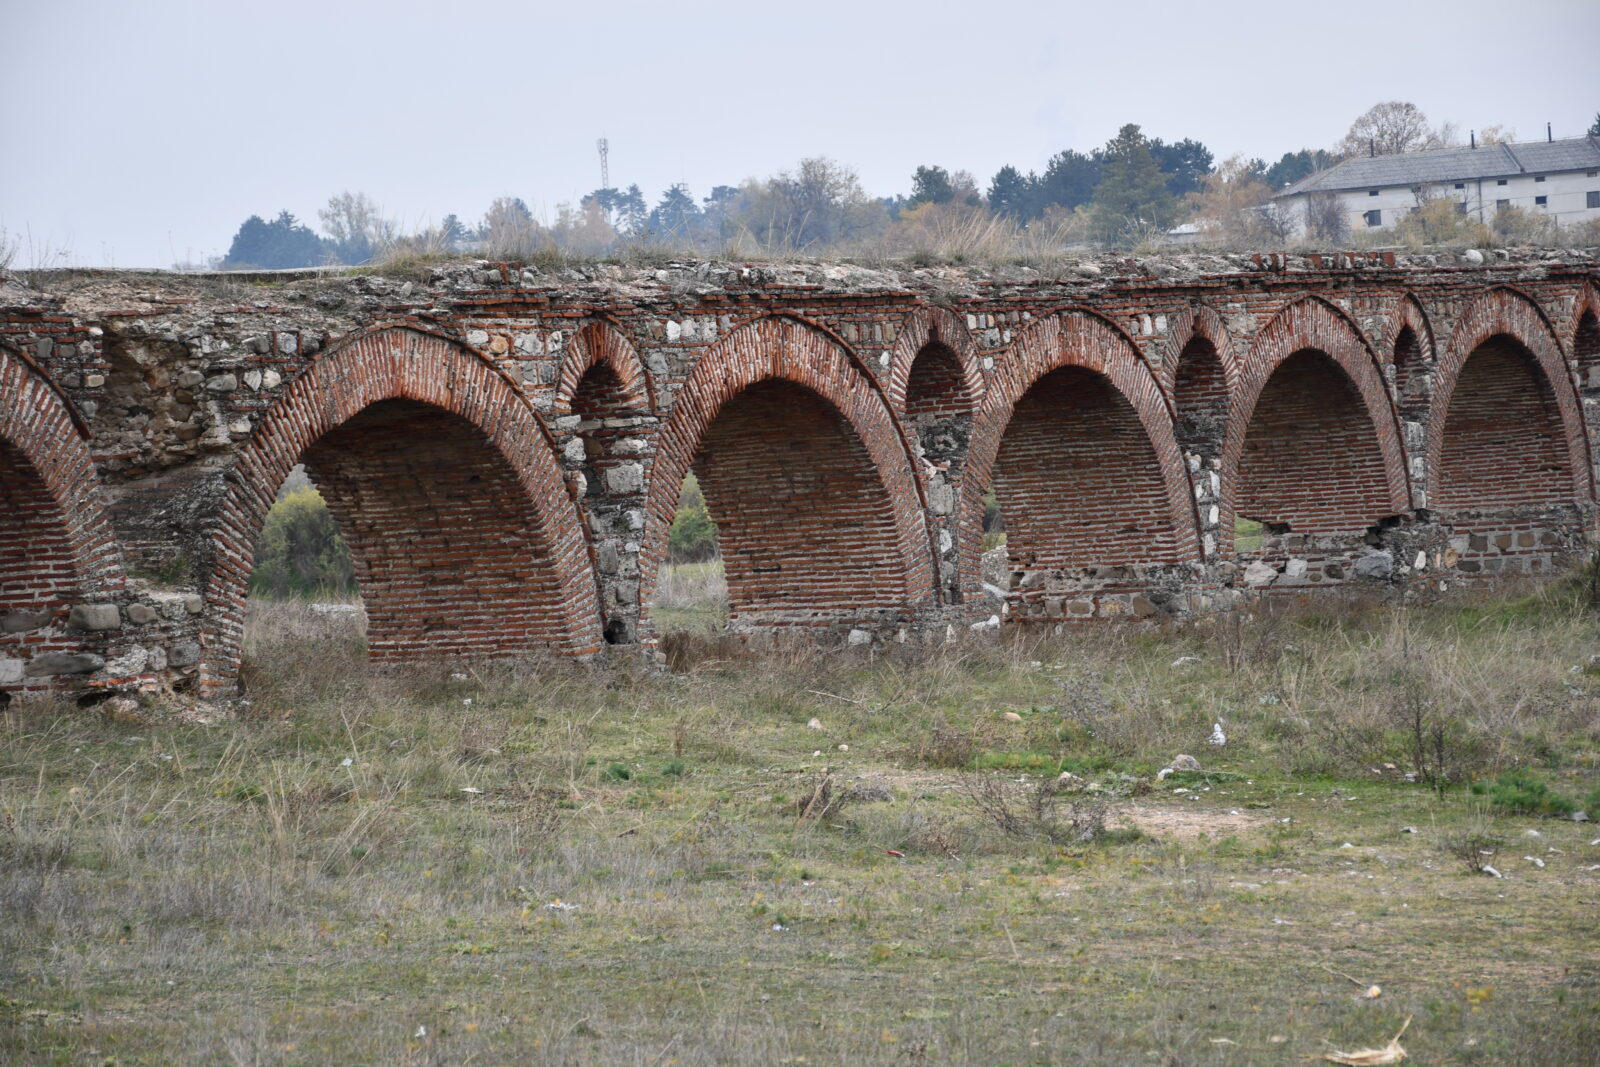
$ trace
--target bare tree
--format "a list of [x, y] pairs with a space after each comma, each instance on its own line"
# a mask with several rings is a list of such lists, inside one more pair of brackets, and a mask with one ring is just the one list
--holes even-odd
[[1454, 140], [1454, 127], [1448, 124], [1436, 129], [1430, 125], [1426, 116], [1414, 103], [1400, 101], [1386, 101], [1375, 105], [1355, 120], [1346, 135], [1335, 147], [1345, 156], [1383, 155], [1445, 147]]
[[1314, 192], [1307, 195], [1305, 206], [1305, 224], [1307, 237], [1313, 240], [1333, 244], [1344, 242], [1350, 237], [1348, 220], [1339, 195], [1329, 192]]
[[384, 218], [377, 206], [365, 193], [353, 193], [347, 190], [330, 198], [326, 207], [319, 209], [318, 215], [327, 236], [335, 247], [335, 253], [341, 262], [348, 264], [365, 263], [397, 236], [398, 224]]

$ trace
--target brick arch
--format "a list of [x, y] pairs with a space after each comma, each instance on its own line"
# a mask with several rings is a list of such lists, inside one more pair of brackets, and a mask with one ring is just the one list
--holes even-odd
[[[212, 543], [213, 557], [206, 590], [207, 620], [202, 632], [201, 688], [206, 694], [227, 691], [237, 678], [246, 597], [257, 535], [278, 489], [294, 465], [305, 457], [330, 491], [330, 507], [352, 547], [369, 601], [369, 648], [467, 654], [460, 641], [471, 640], [473, 655], [509, 655], [543, 645], [568, 654], [589, 654], [599, 646], [596, 592], [581, 525], [563, 484], [548, 434], [517, 387], [483, 354], [444, 338], [407, 328], [379, 328], [332, 349], [309, 366], [266, 411], [228, 476]], [[382, 584], [382, 626], [374, 613], [369, 578]]]
[[1508, 286], [1499, 286], [1478, 295], [1458, 317], [1446, 348], [1438, 363], [1430, 409], [1426, 460], [1431, 484], [1439, 483], [1451, 402], [1470, 357], [1495, 336], [1507, 336], [1524, 350], [1548, 386], [1560, 427], [1561, 446], [1575, 495], [1585, 500], [1594, 498], [1589, 451], [1579, 398], [1557, 334], [1542, 308], [1530, 296]]
[[1412, 292], [1405, 292], [1400, 296], [1390, 320], [1385, 347], [1391, 354], [1402, 330], [1409, 327], [1418, 339], [1420, 354], [1427, 363], [1435, 362], [1437, 355], [1436, 340], [1431, 320], [1418, 298]]
[[642, 411], [654, 408], [655, 390], [636, 349], [615, 325], [606, 320], [597, 320], [582, 327], [569, 342], [563, 355], [553, 409], [556, 415], [572, 414], [572, 403], [587, 372], [596, 365], [608, 365], [616, 376], [619, 396], [627, 406]]
[[[714, 429], [725, 453], [736, 436], [747, 449], [749, 465], [741, 478], [786, 477], [802, 481], [809, 475], [785, 467], [786, 442], [770, 436], [787, 432], [825, 434], [841, 451], [840, 456], [796, 456], [846, 490], [844, 504], [854, 508], [868, 496], [875, 514], [852, 516], [874, 539], [859, 550], [873, 557], [885, 580], [878, 583], [898, 608], [924, 603], [933, 593], [933, 558], [910, 448], [884, 393], [845, 343], [819, 327], [788, 315], [750, 320], [726, 334], [694, 364], [661, 431], [645, 504], [646, 522], [640, 561], [640, 601], [646, 613], [667, 548], [668, 535], [683, 479]], [[779, 516], [762, 511], [789, 503], [782, 493], [754, 491], [745, 498], [745, 520], [764, 529], [775, 525]], [[716, 490], [703, 476], [701, 483], [716, 520]], [[793, 566], [807, 573], [806, 550], [788, 554]], [[730, 602], [735, 596], [735, 562], [729, 561]], [[791, 402], [799, 413], [790, 421], [784, 408]], [[717, 425], [726, 409], [734, 419], [726, 426]], [[842, 574], [850, 560], [838, 560]], [[764, 434], [774, 447], [762, 448]]]
[[1170, 391], [1175, 390], [1180, 361], [1189, 344], [1197, 338], [1202, 338], [1210, 343], [1222, 367], [1224, 378], [1230, 392], [1235, 389], [1239, 376], [1238, 360], [1231, 335], [1220, 315], [1208, 305], [1197, 304], [1182, 313], [1173, 321], [1163, 352], [1161, 366], [1158, 373], [1162, 386]]
[[1414, 294], [1407, 292], [1400, 296], [1391, 318], [1384, 348], [1388, 362], [1393, 368], [1393, 394], [1396, 408], [1404, 419], [1415, 421], [1425, 418], [1429, 381], [1428, 370], [1436, 363], [1437, 350], [1431, 321]]
[[[1385, 514], [1401, 514], [1410, 508], [1410, 486], [1397, 419], [1375, 354], [1353, 322], [1340, 310], [1317, 297], [1304, 297], [1282, 308], [1257, 336], [1241, 376], [1236, 404], [1229, 425], [1222, 456], [1223, 505], [1222, 536], [1229, 540], [1240, 494], [1239, 476], [1246, 445], [1260, 399], [1278, 371], [1290, 359], [1308, 351], [1321, 354], [1325, 361], [1299, 360], [1293, 370], [1318, 379], [1310, 385], [1340, 389], [1347, 384], [1353, 392], [1350, 404], [1318, 411], [1313, 399], [1306, 418], [1322, 416], [1348, 447], [1372, 458], [1381, 469], [1370, 472], [1375, 483], [1365, 496], [1379, 514], [1361, 517], [1365, 526]], [[1362, 428], [1344, 425], [1359, 412], [1368, 424]], [[1303, 426], [1296, 432], [1305, 437], [1307, 430]]]
[[24, 663], [43, 653], [80, 651], [88, 647], [103, 650], [105, 639], [66, 632], [66, 619], [73, 603], [115, 593], [123, 584], [121, 565], [108, 518], [103, 508], [91, 454], [72, 410], [56, 388], [22, 355], [0, 345], [0, 615], [9, 622], [0, 631], [0, 691], [45, 687], [51, 676], [23, 675]]
[[1581, 289], [1571, 317], [1570, 348], [1577, 383], [1581, 396], [1600, 399], [1600, 290], [1594, 283], [1586, 283]]
[[[1131, 339], [1111, 322], [1098, 315], [1078, 309], [1067, 309], [1036, 320], [1019, 333], [997, 364], [975, 424], [962, 497], [965, 573], [976, 574], [981, 540], [984, 491], [994, 477], [1007, 432], [1018, 409], [1041, 381], [1062, 370], [1077, 371], [1055, 382], [1116, 417], [1119, 433], [1131, 447], [1138, 447], [1140, 436], [1149, 449], [1148, 470], [1123, 472], [1158, 497], [1169, 539], [1158, 555], [1175, 560], [1194, 559], [1198, 552], [1197, 520], [1189, 481], [1174, 433], [1171, 409], [1156, 379]], [[1116, 449], [1100, 448], [1103, 459], [1127, 458]], [[1131, 499], [1119, 498], [1118, 503], [1133, 508]]]
[[914, 365], [930, 344], [941, 345], [953, 355], [959, 368], [960, 404], [969, 413], [975, 408], [984, 391], [985, 386], [975, 345], [964, 321], [959, 316], [945, 308], [923, 307], [910, 314], [902, 325], [900, 334], [892, 350], [886, 390], [896, 412], [904, 412]]

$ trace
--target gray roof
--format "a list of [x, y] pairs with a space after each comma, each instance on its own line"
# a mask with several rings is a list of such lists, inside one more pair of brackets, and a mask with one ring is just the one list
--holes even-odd
[[1283, 196], [1312, 192], [1419, 185], [1567, 171], [1600, 169], [1600, 138], [1588, 136], [1579, 138], [1454, 148], [1349, 159], [1289, 186], [1276, 195]]

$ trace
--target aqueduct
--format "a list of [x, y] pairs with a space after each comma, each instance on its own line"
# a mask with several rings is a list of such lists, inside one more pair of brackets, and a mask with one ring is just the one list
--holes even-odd
[[[375, 658], [497, 656], [657, 647], [652, 605], [684, 476], [695, 470], [721, 534], [732, 632], [756, 641], [787, 633], [843, 644], [956, 640], [972, 629], [1198, 615], [1269, 596], [1434, 594], [1489, 577], [1551, 573], [1595, 539], [1600, 449], [1600, 264], [1575, 252], [1465, 264], [1373, 254], [1082, 260], [1050, 278], [1024, 269], [875, 271], [841, 265], [597, 267], [547, 274], [515, 264], [449, 264], [425, 280], [310, 272], [195, 277], [117, 272], [48, 276], [38, 292], [10, 279], [0, 291], [0, 695], [63, 689], [83, 695], [165, 684], [218, 696], [236, 686], [254, 542], [279, 487], [296, 463], [311, 471], [353, 553]], [[983, 521], [990, 490], [1007, 522], [1004, 575], [984, 577]]]

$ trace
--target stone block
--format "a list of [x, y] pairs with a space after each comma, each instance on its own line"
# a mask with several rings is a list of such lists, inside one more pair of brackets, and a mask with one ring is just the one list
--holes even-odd
[[115, 604], [81, 604], [71, 607], [68, 623], [71, 628], [82, 631], [104, 631], [120, 629], [122, 624], [120, 614]]
[[40, 611], [35, 612], [19, 611], [0, 616], [0, 632], [14, 634], [40, 629], [48, 625], [52, 619], [52, 612]]
[[1395, 564], [1393, 554], [1387, 551], [1372, 551], [1364, 554], [1354, 562], [1353, 570], [1356, 577], [1372, 580], [1387, 580], [1392, 576]]
[[641, 465], [634, 463], [624, 463], [608, 469], [605, 474], [605, 480], [609, 492], [621, 495], [641, 492], [644, 487], [644, 471]]
[[0, 658], [0, 686], [7, 685], [13, 685], [21, 682], [24, 676], [25, 662], [19, 659]]
[[105, 666], [105, 660], [97, 655], [85, 653], [47, 653], [36, 657], [28, 663], [25, 669], [25, 676], [34, 677], [91, 673]]
[[1245, 569], [1243, 577], [1245, 584], [1252, 587], [1263, 587], [1273, 582], [1278, 576], [1276, 569], [1263, 561], [1257, 560], [1251, 562]]
[[200, 646], [195, 640], [185, 639], [173, 643], [167, 655], [168, 662], [171, 666], [180, 668], [192, 666], [199, 662], [200, 654]]
[[127, 617], [130, 623], [137, 625], [145, 625], [157, 621], [158, 613], [148, 605], [136, 603], [129, 606], [127, 610]]

